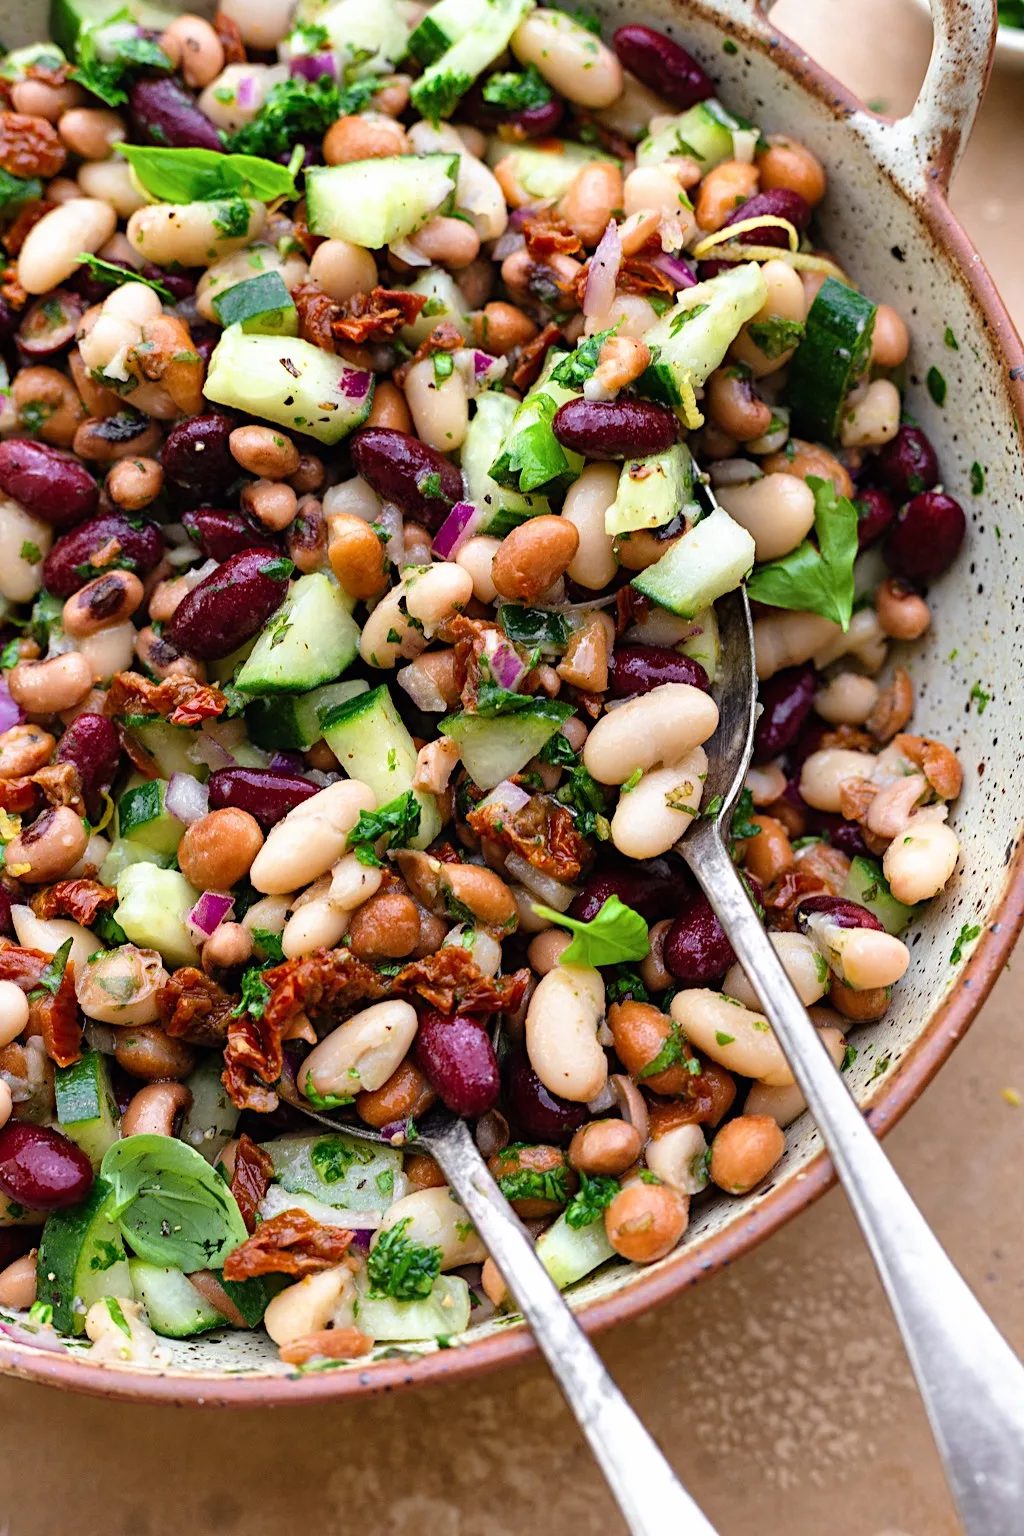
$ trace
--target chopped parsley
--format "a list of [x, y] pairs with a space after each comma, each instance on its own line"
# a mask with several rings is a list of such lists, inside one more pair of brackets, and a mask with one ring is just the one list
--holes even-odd
[[348, 836], [348, 849], [354, 850], [359, 863], [380, 867], [382, 862], [377, 854], [375, 846], [383, 837], [385, 850], [393, 847], [406, 846], [419, 834], [421, 818], [421, 806], [411, 790], [373, 812], [361, 812], [355, 826]]
[[888, 1053], [876, 1061], [874, 1067], [870, 1080], [873, 1081], [883, 1075], [888, 1069], [891, 1064], [891, 1055]]
[[439, 499], [443, 497], [440, 475], [438, 471], [430, 471], [417, 482], [416, 489], [425, 499]]
[[926, 384], [929, 394], [936, 406], [940, 407], [944, 406], [947, 393], [947, 383], [945, 378], [938, 368], [931, 366], [926, 376]]
[[739, 51], [738, 46], [734, 39], [730, 38], [723, 39], [722, 50], [729, 55], [736, 55]]
[[747, 328], [750, 338], [766, 357], [773, 360], [795, 347], [803, 338], [805, 331], [804, 322], [773, 316], [762, 322], [750, 322]]
[[270, 999], [270, 991], [262, 975], [262, 966], [249, 966], [243, 974], [241, 985], [241, 1000], [233, 1011], [232, 1016], [238, 1017], [247, 1012], [256, 1020], [262, 1019], [265, 1008]]
[[37, 564], [42, 558], [41, 552], [36, 544], [30, 541], [24, 541], [21, 547], [20, 554], [20, 558], [31, 564]]
[[639, 767], [622, 783], [620, 793], [625, 794], [632, 792], [639, 784], [643, 776], [643, 770]]
[[671, 1021], [668, 1035], [658, 1053], [637, 1075], [641, 1081], [657, 1075], [680, 1063], [686, 1064], [689, 1071], [689, 1059], [686, 1055], [684, 1038], [679, 1023]]
[[683, 310], [672, 319], [669, 330], [670, 337], [675, 337], [691, 321], [708, 310], [709, 305], [705, 303], [699, 303]]
[[0, 669], [6, 671], [15, 666], [20, 659], [20, 637], [15, 637], [6, 643], [0, 653]]
[[277, 964], [284, 962], [282, 938], [281, 933], [260, 929], [252, 929], [252, 938], [255, 945], [262, 950], [268, 963]]
[[586, 768], [581, 765], [570, 767], [566, 781], [558, 789], [555, 798], [572, 812], [577, 832], [583, 837], [595, 837], [606, 842], [610, 836], [610, 828], [607, 816], [608, 807], [606, 791], [590, 774]]
[[500, 72], [493, 75], [485, 82], [482, 92], [483, 100], [490, 105], [518, 113], [545, 105], [552, 99], [552, 90], [535, 66], [531, 64], [522, 72]]
[[438, 351], [433, 354], [432, 359], [435, 385], [440, 385], [453, 374], [455, 365], [451, 353], [444, 351]]
[[73, 938], [68, 938], [55, 953], [40, 975], [38, 983], [27, 995], [30, 1000], [40, 999], [46, 995], [56, 996], [61, 987], [73, 942]]
[[250, 210], [247, 202], [242, 196], [235, 196], [217, 202], [213, 218], [214, 228], [225, 238], [237, 238], [245, 236], [249, 229]]
[[566, 736], [559, 730], [544, 745], [538, 754], [538, 760], [546, 763], [563, 767], [574, 767], [579, 765], [579, 758]]
[[950, 965], [958, 965], [963, 957], [963, 950], [965, 946], [974, 942], [980, 935], [983, 929], [978, 925], [969, 925], [965, 923], [962, 927], [950, 955]]
[[374, 79], [361, 80], [342, 88], [327, 74], [312, 82], [293, 78], [280, 82], [274, 86], [255, 118], [232, 135], [227, 142], [227, 150], [274, 159], [289, 154], [297, 141], [309, 137], [320, 138], [339, 117], [356, 114], [368, 104], [378, 84]]
[[741, 789], [731, 820], [730, 835], [733, 840], [744, 840], [758, 836], [761, 831], [760, 824], [752, 819], [756, 813], [751, 790], [745, 786]]
[[979, 680], [972, 686], [969, 696], [969, 701], [977, 704], [977, 712], [979, 717], [983, 715], [987, 706], [991, 701], [992, 695], [984, 690]]
[[720, 1030], [716, 1030], [716, 1042], [719, 1046], [724, 1047], [729, 1045], [735, 1042], [736, 1038]]
[[301, 1092], [313, 1108], [320, 1112], [324, 1112], [348, 1105], [353, 1102], [353, 1096], [342, 1096], [331, 1093], [324, 1095], [320, 1094], [312, 1080], [308, 1075]]
[[572, 352], [568, 353], [556, 364], [551, 373], [550, 380], [570, 388], [581, 388], [594, 373], [598, 365], [600, 350], [605, 341], [614, 336], [616, 327], [582, 338]]
[[847, 1043], [840, 1067], [840, 1072], [846, 1072], [853, 1064], [857, 1058], [859, 1053], [856, 1047]]
[[618, 965], [616, 969], [615, 975], [606, 979], [606, 990], [605, 994], [606, 1004], [626, 1000], [641, 1002], [649, 1002], [649, 994], [640, 976], [636, 971], [625, 965]]
[[944, 339], [946, 347], [955, 351], [959, 351], [959, 344], [951, 328], [947, 324], [944, 334]]
[[[501, 1175], [498, 1180], [498, 1187], [508, 1201], [527, 1200], [542, 1200], [565, 1206], [570, 1197], [569, 1190], [570, 1169], [564, 1161], [554, 1167], [543, 1171], [533, 1168], [518, 1166]], [[511, 1145], [502, 1154], [502, 1160], [511, 1159], [518, 1163], [521, 1149], [520, 1145]]]
[[591, 1176], [581, 1173], [581, 1188], [565, 1209], [565, 1219], [570, 1228], [578, 1230], [597, 1221], [619, 1192], [620, 1186], [617, 1179], [608, 1176], [598, 1175]]
[[973, 495], [981, 495], [985, 487], [985, 472], [982, 466], [976, 461], [971, 464], [970, 471], [970, 488]]
[[596, 15], [582, 8], [578, 8], [565, 13], [569, 18], [588, 31], [599, 37], [601, 33], [601, 22]]
[[441, 1247], [420, 1243], [404, 1235], [413, 1218], [407, 1217], [381, 1235], [368, 1256], [367, 1269], [371, 1297], [392, 1297], [396, 1301], [411, 1301], [428, 1297], [440, 1272], [443, 1254]]

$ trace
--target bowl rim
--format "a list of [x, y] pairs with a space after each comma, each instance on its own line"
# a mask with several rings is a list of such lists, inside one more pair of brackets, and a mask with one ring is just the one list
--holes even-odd
[[[996, 46], [996, 58], [1002, 52], [1018, 57], [1024, 54], [1024, 28], [1014, 26], [1000, 22], [997, 27]], [[918, 8], [930, 14], [931, 10], [931, 0], [914, 0]]]
[[[365, 1370], [352, 1367], [320, 1373], [268, 1375], [241, 1370], [236, 1374], [176, 1370], [166, 1373], [90, 1364], [70, 1353], [58, 1354], [0, 1339], [0, 1374], [88, 1395], [136, 1403], [206, 1407], [284, 1407], [392, 1393], [396, 1390], [474, 1376], [535, 1355], [538, 1349], [526, 1325], [472, 1342], [411, 1359], [377, 1361]], [[1004, 890], [969, 960], [927, 1026], [864, 1115], [876, 1134], [882, 1137], [901, 1119], [939, 1070], [976, 1017], [1003, 968], [1024, 923], [1024, 838], [1019, 838], [1007, 866]], [[743, 1256], [829, 1190], [837, 1180], [831, 1160], [823, 1150], [796, 1176], [767, 1193], [748, 1216], [648, 1271], [639, 1271], [628, 1287], [573, 1309], [590, 1336], [642, 1314]], [[1013, 416], [1024, 422], [1024, 348], [991, 278], [946, 201], [943, 176], [932, 169], [914, 203], [925, 230], [965, 274], [965, 287], [1007, 363], [1000, 377]], [[868, 111], [856, 96], [784, 34], [771, 28], [770, 52], [797, 85], [809, 91], [839, 119]], [[696, 2], [695, 9], [744, 46], [765, 50], [767, 42], [747, 25], [730, 24]], [[885, 166], [878, 164], [900, 196], [908, 196]]]

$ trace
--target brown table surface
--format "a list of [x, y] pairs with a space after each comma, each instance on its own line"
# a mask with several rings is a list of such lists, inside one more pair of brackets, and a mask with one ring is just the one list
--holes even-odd
[[[622, 1527], [573, 1422], [543, 1368], [531, 1364], [469, 1383], [359, 1404], [237, 1415], [119, 1406], [0, 1380], [2, 1536], [276, 1536], [366, 1528], [387, 1536], [608, 1536]], [[707, 1284], [600, 1341], [608, 1365], [724, 1536], [952, 1536], [958, 1528], [893, 1324], [843, 1197], [834, 1192], [765, 1246]], [[931, 1089], [888, 1140], [890, 1153], [944, 1243], [1012, 1343], [1024, 1351], [1024, 1251], [1018, 1171], [1024, 1146], [1024, 1108], [1011, 1107], [1001, 1090], [1024, 1087], [1012, 977], [1004, 976], [978, 1022]], [[922, 74], [929, 42], [929, 22], [906, 0], [780, 0], [774, 18], [863, 97], [892, 113], [907, 109]], [[1024, 160], [1012, 150], [1021, 126], [1020, 76], [994, 78], [952, 199], [1015, 314], [1024, 314]]]

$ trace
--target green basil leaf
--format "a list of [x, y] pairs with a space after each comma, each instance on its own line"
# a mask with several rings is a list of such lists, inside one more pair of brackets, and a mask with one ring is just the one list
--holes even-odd
[[144, 1261], [190, 1273], [203, 1269], [221, 1269], [228, 1254], [249, 1236], [237, 1204], [226, 1183], [197, 1151], [175, 1138], [147, 1134], [128, 1137], [111, 1145], [103, 1159], [100, 1175], [113, 1186], [114, 1198], [113, 1214], [129, 1247]]
[[857, 510], [849, 499], [836, 493], [832, 482], [808, 475], [807, 482], [815, 497], [815, 530], [817, 545], [806, 539], [789, 554], [778, 560], [756, 567], [746, 584], [749, 596], [759, 602], [784, 609], [818, 613], [848, 629], [852, 614], [854, 597], [853, 565], [858, 551]]
[[567, 928], [574, 934], [573, 940], [560, 957], [560, 964], [600, 967], [625, 961], [644, 959], [649, 952], [648, 926], [641, 915], [612, 894], [590, 922], [581, 922], [540, 904], [535, 904], [535, 910], [554, 924]]
[[125, 156], [147, 193], [164, 201], [185, 203], [243, 196], [266, 202], [282, 197], [294, 199], [298, 194], [293, 176], [286, 167], [253, 155], [224, 153], [198, 148], [172, 148], [119, 144], [116, 148]]

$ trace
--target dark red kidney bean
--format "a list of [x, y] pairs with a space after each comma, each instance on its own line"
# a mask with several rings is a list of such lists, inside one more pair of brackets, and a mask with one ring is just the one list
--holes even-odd
[[0, 1270], [6, 1268], [16, 1260], [28, 1253], [38, 1244], [41, 1228], [30, 1226], [12, 1226], [0, 1228]]
[[676, 979], [695, 985], [707, 985], [724, 974], [735, 959], [734, 951], [706, 897], [698, 890], [689, 896], [664, 941], [663, 956], [666, 967]]
[[246, 811], [256, 819], [265, 831], [284, 818], [293, 808], [319, 792], [320, 785], [298, 775], [277, 770], [236, 767], [216, 770], [208, 781], [210, 809], [233, 807]]
[[0, 490], [20, 504], [25, 511], [56, 528], [70, 527], [91, 516], [96, 508], [99, 490], [96, 482], [78, 459], [47, 444], [23, 439], [10, 439], [0, 444]]
[[568, 1144], [576, 1130], [591, 1117], [585, 1104], [571, 1102], [549, 1092], [534, 1072], [524, 1053], [517, 1051], [509, 1058], [505, 1078], [505, 1106], [512, 1124], [526, 1140], [562, 1146]]
[[248, 549], [232, 556], [188, 593], [176, 609], [165, 631], [166, 637], [180, 650], [201, 660], [215, 660], [230, 654], [259, 631], [284, 600], [293, 563], [272, 550]]
[[564, 116], [565, 102], [555, 95], [546, 103], [520, 111], [504, 108], [488, 102], [483, 97], [483, 81], [477, 81], [460, 103], [459, 116], [484, 131], [492, 132], [502, 127], [510, 129], [514, 138], [541, 138], [554, 135]]
[[93, 1171], [89, 1159], [74, 1142], [49, 1127], [10, 1121], [0, 1131], [0, 1189], [9, 1199], [35, 1210], [53, 1210], [81, 1203], [93, 1184]]
[[668, 449], [676, 440], [679, 423], [673, 412], [667, 408], [644, 401], [624, 399], [608, 402], [592, 402], [579, 398], [565, 402], [556, 412], [552, 422], [553, 434], [563, 445], [592, 459], [616, 459], [630, 457], [643, 457]]
[[102, 795], [109, 792], [118, 771], [121, 755], [120, 741], [114, 723], [105, 716], [88, 712], [79, 715], [70, 725], [58, 743], [56, 761], [73, 763], [78, 772], [88, 815], [95, 821], [101, 813], [103, 806]]
[[[814, 811], [798, 796], [799, 807], [806, 810], [808, 831], [825, 837], [830, 844], [850, 857], [869, 857], [870, 853], [864, 841], [859, 824], [847, 821], [838, 814]], [[791, 798], [787, 792], [786, 799]]]
[[[44, 562], [43, 573], [45, 589], [56, 597], [68, 598], [104, 569], [128, 569], [143, 577], [158, 564], [164, 553], [163, 535], [158, 525], [151, 522], [134, 523], [122, 513], [109, 513], [90, 520], [58, 539]], [[101, 568], [92, 565], [93, 557], [108, 546], [115, 539], [120, 548], [114, 560]]]
[[[67, 279], [67, 286], [88, 305], [102, 303], [112, 290], [110, 284], [92, 276], [88, 267], [84, 266]], [[108, 264], [121, 269], [125, 272], [134, 274], [135, 270], [130, 264], [122, 260], [112, 260], [108, 260]]]
[[[738, 206], [726, 219], [725, 227], [757, 216], [768, 215], [784, 218], [801, 233], [808, 227], [811, 216], [811, 207], [801, 195], [787, 188], [775, 188], [756, 194]], [[785, 230], [775, 225], [765, 225], [744, 232], [742, 240], [749, 243], [783, 247], [788, 247], [788, 237]]]
[[13, 308], [6, 298], [0, 297], [0, 341], [8, 340], [14, 335], [20, 320], [20, 313]]
[[223, 153], [224, 147], [216, 127], [199, 109], [191, 95], [171, 78], [156, 79], [148, 78], [135, 81], [130, 92], [130, 111], [133, 122], [142, 142], [168, 147], [183, 148], [201, 148]]
[[654, 688], [667, 683], [685, 683], [707, 692], [711, 689], [706, 669], [695, 660], [668, 647], [635, 645], [620, 645], [615, 648], [609, 659], [609, 689], [613, 697], [628, 697], [648, 693]]
[[360, 474], [382, 498], [397, 504], [403, 513], [414, 518], [433, 532], [437, 531], [455, 503], [463, 498], [463, 482], [459, 469], [436, 450], [409, 434], [392, 429], [373, 427], [356, 433], [351, 444], [352, 458]]
[[222, 412], [212, 411], [183, 421], [171, 430], [164, 444], [161, 459], [168, 488], [193, 505], [223, 500], [232, 484], [239, 478], [239, 466], [230, 453], [228, 439], [236, 423]]
[[939, 468], [936, 454], [928, 438], [920, 428], [909, 424], [903, 424], [893, 439], [882, 448], [875, 459], [875, 466], [885, 484], [897, 499], [903, 501], [933, 488], [939, 481]]
[[460, 1014], [446, 1014], [429, 1007], [421, 1013], [413, 1050], [415, 1062], [450, 1111], [463, 1116], [477, 1116], [496, 1106], [500, 1093], [500, 1077], [497, 1060], [486, 1029], [478, 1019]]
[[917, 583], [926, 583], [942, 575], [953, 563], [958, 553], [966, 531], [966, 519], [961, 505], [954, 499], [937, 491], [928, 491], [916, 496], [900, 510], [888, 536], [884, 549], [885, 559], [895, 573]]
[[54, 356], [68, 346], [73, 339], [84, 310], [84, 304], [79, 295], [63, 288], [57, 288], [31, 305], [25, 312], [18, 329], [17, 340], [20, 351], [34, 362]]
[[13, 898], [10, 891], [0, 888], [0, 934], [13, 937], [15, 932], [12, 915]]
[[849, 929], [865, 928], [884, 932], [884, 925], [870, 910], [859, 904], [845, 898], [822, 894], [802, 898], [797, 905], [795, 915], [798, 925], [803, 932], [807, 932], [807, 919], [816, 914], [823, 914], [838, 927]]
[[202, 509], [184, 512], [182, 522], [189, 535], [199, 547], [204, 556], [221, 562], [246, 549], [255, 548], [278, 549], [280, 545], [263, 527], [243, 514], [227, 510]]
[[861, 549], [873, 543], [885, 532], [896, 517], [897, 506], [889, 493], [881, 487], [865, 487], [859, 489], [854, 501], [858, 514], [858, 542]]
[[159, 282], [167, 288], [176, 303], [192, 296], [196, 288], [196, 282], [184, 272], [171, 272], [151, 262], [145, 262], [142, 268], [142, 276], [150, 280]]
[[650, 922], [675, 913], [693, 889], [684, 869], [665, 874], [656, 873], [648, 867], [635, 866], [630, 869], [612, 870], [588, 877], [568, 908], [568, 916], [580, 921], [592, 921], [606, 901], [614, 895]]
[[759, 697], [763, 710], [755, 729], [754, 761], [758, 763], [769, 762], [787, 749], [796, 739], [809, 715], [817, 685], [814, 667], [809, 663], [785, 669], [759, 685]]
[[618, 28], [613, 37], [613, 47], [622, 64], [644, 84], [680, 112], [714, 96], [715, 85], [694, 58], [669, 37], [651, 28], [636, 23]]

